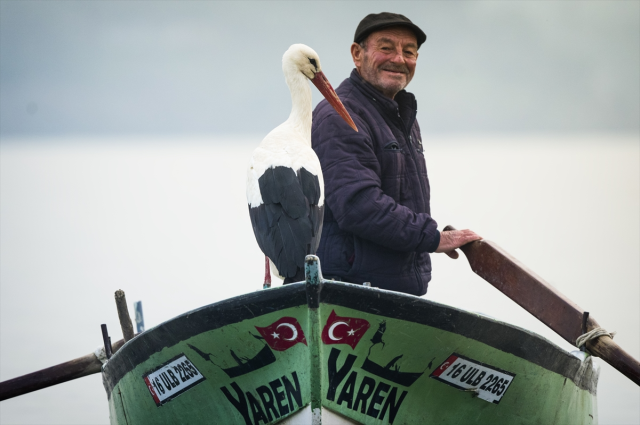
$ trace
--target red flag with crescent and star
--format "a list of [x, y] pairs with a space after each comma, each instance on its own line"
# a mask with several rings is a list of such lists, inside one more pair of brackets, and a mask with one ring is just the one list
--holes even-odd
[[293, 317], [282, 317], [272, 324], [265, 327], [261, 327], [255, 326], [258, 331], [262, 336], [270, 347], [277, 351], [284, 351], [299, 343], [307, 344], [304, 333], [297, 319]]
[[346, 344], [350, 346], [354, 349], [364, 334], [369, 329], [370, 325], [368, 321], [360, 318], [344, 317], [337, 316], [333, 309], [322, 332], [321, 338], [324, 344]]

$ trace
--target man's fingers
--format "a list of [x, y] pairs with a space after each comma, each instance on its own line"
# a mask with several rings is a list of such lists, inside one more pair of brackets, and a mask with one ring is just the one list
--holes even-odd
[[470, 242], [482, 239], [481, 237], [471, 230], [466, 229], [464, 230], [453, 230], [441, 232], [441, 237], [439, 245], [435, 252], [444, 252], [453, 258], [457, 258], [458, 254], [454, 257], [448, 253]]
[[473, 242], [471, 241], [481, 240], [482, 238], [482, 237], [472, 232], [470, 233], [472, 234], [466, 235], [466, 243]]
[[465, 242], [466, 243], [473, 241], [482, 239], [482, 237], [470, 230], [466, 229], [459, 232]]
[[483, 238], [474, 232], [470, 230], [463, 230], [455, 236], [457, 236], [456, 246], [458, 247], [477, 240], [481, 240]]

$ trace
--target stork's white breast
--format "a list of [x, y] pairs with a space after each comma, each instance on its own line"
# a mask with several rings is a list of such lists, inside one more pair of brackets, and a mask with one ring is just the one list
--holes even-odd
[[303, 167], [309, 172], [318, 177], [320, 188], [319, 206], [324, 205], [324, 187], [321, 166], [317, 156], [309, 144], [299, 140], [291, 141], [292, 133], [284, 134], [277, 128], [267, 136], [253, 153], [247, 171], [247, 201], [251, 207], [257, 207], [263, 203], [260, 192], [258, 180], [268, 168], [273, 168], [279, 166], [287, 167], [293, 169], [296, 173]]

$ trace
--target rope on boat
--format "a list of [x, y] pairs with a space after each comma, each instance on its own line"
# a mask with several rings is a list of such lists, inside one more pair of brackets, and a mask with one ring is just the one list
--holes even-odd
[[613, 339], [613, 338], [616, 333], [615, 331], [610, 333], [602, 327], [598, 327], [578, 337], [576, 341], [576, 346], [579, 348], [586, 344], [587, 342], [600, 337], [601, 336], [606, 335]]

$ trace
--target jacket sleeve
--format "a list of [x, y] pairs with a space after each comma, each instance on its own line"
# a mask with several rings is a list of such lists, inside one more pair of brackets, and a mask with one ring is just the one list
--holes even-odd
[[314, 123], [312, 131], [313, 147], [319, 157], [323, 172], [326, 202], [341, 229], [388, 248], [399, 251], [434, 252], [439, 245], [440, 235], [437, 229], [437, 223], [427, 213], [417, 213], [398, 203], [382, 191], [380, 176], [380, 164], [374, 152], [373, 145], [366, 123], [356, 114], [351, 114], [360, 132], [355, 132], [336, 113], [329, 113]]

